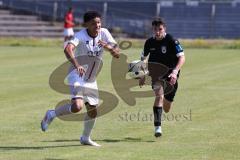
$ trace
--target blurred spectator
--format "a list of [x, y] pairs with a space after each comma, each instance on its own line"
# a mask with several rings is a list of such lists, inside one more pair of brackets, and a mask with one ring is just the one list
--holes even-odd
[[70, 7], [67, 12], [64, 18], [64, 41], [68, 41], [69, 40], [73, 37], [74, 33], [73, 28], [75, 26], [74, 21], [73, 11], [72, 7]]

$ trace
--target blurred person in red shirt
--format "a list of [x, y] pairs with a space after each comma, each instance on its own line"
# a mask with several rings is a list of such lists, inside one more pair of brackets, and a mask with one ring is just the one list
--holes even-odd
[[65, 42], [71, 39], [74, 35], [73, 27], [75, 26], [74, 21], [73, 11], [72, 7], [70, 7], [64, 18], [64, 40]]

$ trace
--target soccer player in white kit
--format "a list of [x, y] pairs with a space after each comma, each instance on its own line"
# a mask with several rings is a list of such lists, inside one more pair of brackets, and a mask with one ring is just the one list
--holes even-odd
[[116, 42], [113, 38], [109, 31], [105, 28], [101, 28], [101, 16], [98, 12], [94, 11], [89, 11], [84, 14], [83, 20], [84, 19], [85, 28], [81, 30], [75, 34], [74, 38], [69, 41], [64, 51], [67, 58], [72, 64], [69, 71], [68, 80], [70, 87], [72, 99], [72, 104], [66, 104], [57, 108], [54, 110], [48, 110], [45, 115], [41, 123], [42, 131], [46, 131], [48, 127], [55, 117], [67, 115], [79, 112], [82, 108], [85, 102], [87, 113], [84, 119], [84, 127], [82, 135], [80, 138], [80, 143], [86, 145], [101, 146], [95, 142], [91, 140], [90, 135], [96, 120], [97, 114], [97, 107], [99, 103], [98, 95], [98, 91], [96, 79], [97, 74], [101, 66], [102, 61], [103, 51], [105, 49], [110, 52], [113, 57], [119, 58], [119, 49]]

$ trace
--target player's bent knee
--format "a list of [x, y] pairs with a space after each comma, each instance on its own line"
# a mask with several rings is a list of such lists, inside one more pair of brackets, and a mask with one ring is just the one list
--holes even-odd
[[168, 107], [164, 106], [163, 109], [165, 113], [168, 113], [170, 111], [170, 107], [166, 106]]
[[97, 107], [93, 105], [91, 105], [88, 103], [84, 104], [86, 105], [87, 111], [88, 116], [92, 118], [96, 118], [97, 116]]
[[96, 118], [97, 116], [97, 111], [96, 107], [92, 107], [91, 109], [87, 111], [88, 116], [92, 118]]
[[163, 98], [159, 97], [155, 97], [155, 101], [160, 101], [158, 102], [163, 101]]
[[82, 110], [82, 105], [78, 103], [73, 103], [72, 106], [71, 111], [74, 113], [76, 113]]
[[92, 110], [87, 112], [89, 117], [94, 118], [98, 117], [97, 116], [97, 110], [95, 109]]
[[78, 113], [77, 112], [81, 111], [82, 107], [77, 105], [72, 105], [72, 109], [71, 107], [72, 110], [70, 110], [74, 113]]
[[157, 96], [156, 95], [154, 104], [157, 106], [159, 105], [157, 104], [162, 104], [163, 102], [163, 97], [161, 96]]
[[72, 101], [71, 111], [74, 113], [76, 113], [82, 110], [83, 106], [83, 102], [81, 98], [73, 98]]
[[165, 113], [168, 113], [169, 112], [171, 108], [172, 102], [168, 101], [165, 99], [164, 98], [163, 109]]
[[159, 93], [157, 95], [155, 92], [155, 99], [159, 100], [160, 101], [161, 100], [162, 101], [164, 97], [164, 95]]

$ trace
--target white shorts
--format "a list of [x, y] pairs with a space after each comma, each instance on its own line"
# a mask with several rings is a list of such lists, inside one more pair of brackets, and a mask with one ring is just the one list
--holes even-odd
[[70, 74], [69, 72], [68, 79], [68, 83], [70, 86], [71, 99], [72, 98], [81, 98], [85, 101], [83, 102], [87, 102], [91, 105], [93, 105], [97, 106], [99, 102], [98, 88], [96, 80], [92, 82], [87, 82], [82, 79], [84, 79], [83, 75], [82, 77], [80, 77], [75, 68]]
[[64, 36], [73, 36], [74, 34], [73, 28], [65, 28], [64, 31]]

